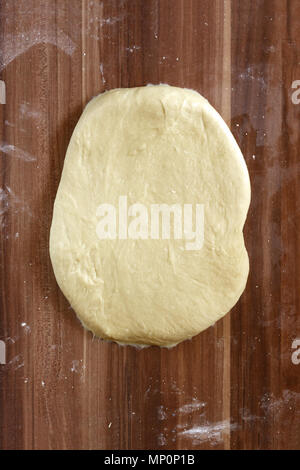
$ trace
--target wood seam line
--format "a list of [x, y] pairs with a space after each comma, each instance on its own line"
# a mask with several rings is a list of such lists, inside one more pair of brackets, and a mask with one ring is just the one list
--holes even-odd
[[[86, 63], [87, 65], [86, 52], [86, 35], [87, 17], [87, 13], [88, 9], [87, 0], [82, 0], [82, 32], [81, 37], [82, 45], [81, 43], [82, 67], [82, 107], [84, 108], [86, 104], [87, 98], [87, 91], [86, 76], [87, 70]], [[86, 377], [86, 373], [87, 367], [86, 369], [87, 355], [87, 335], [88, 333], [86, 329], [84, 329], [83, 334], [83, 373], [84, 377], [83, 378], [85, 382]]]
[[[222, 87], [221, 104], [223, 117], [229, 126], [230, 125], [231, 115], [231, 0], [224, 0], [224, 17], [223, 42]], [[231, 437], [230, 424], [231, 418], [230, 414], [231, 410], [230, 401], [231, 373], [230, 361], [231, 355], [231, 318], [229, 313], [224, 319], [224, 345], [223, 368], [223, 418], [224, 424], [229, 423], [224, 428], [223, 437], [224, 449], [228, 450], [231, 446]]]

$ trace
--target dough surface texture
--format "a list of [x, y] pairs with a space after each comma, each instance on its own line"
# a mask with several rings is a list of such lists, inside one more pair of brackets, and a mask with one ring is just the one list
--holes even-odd
[[[84, 326], [100, 338], [127, 344], [171, 346], [200, 333], [226, 314], [237, 302], [245, 287], [249, 270], [248, 255], [244, 245], [243, 228], [250, 202], [250, 183], [247, 168], [241, 152], [228, 127], [214, 108], [197, 92], [165, 85], [157, 85], [137, 88], [112, 90], [96, 97], [87, 105], [73, 133], [67, 152], [61, 179], [55, 202], [50, 237], [50, 255], [57, 282]], [[167, 239], [131, 238], [100, 239], [96, 231], [101, 217], [99, 206], [105, 204], [113, 205], [118, 213], [120, 196], [126, 196], [128, 207], [134, 204], [142, 204], [148, 209], [155, 204], [203, 206], [204, 215], [203, 244], [201, 249], [186, 249], [187, 239], [171, 236]], [[128, 215], [128, 226], [135, 217]], [[117, 235], [120, 223], [117, 218]]]

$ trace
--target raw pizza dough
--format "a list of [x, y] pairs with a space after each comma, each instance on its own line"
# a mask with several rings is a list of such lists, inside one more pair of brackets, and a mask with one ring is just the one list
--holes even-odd
[[[247, 169], [240, 149], [222, 118], [207, 101], [195, 91], [163, 85], [126, 89], [115, 89], [98, 96], [87, 105], [75, 129], [68, 148], [55, 204], [50, 237], [50, 254], [57, 282], [84, 326], [101, 338], [128, 344], [170, 346], [192, 337], [212, 325], [232, 308], [244, 290], [249, 270], [249, 265], [242, 232], [250, 201], [250, 184]], [[128, 204], [141, 203], [148, 207], [152, 204], [204, 204], [204, 243], [201, 250], [186, 251], [184, 239], [155, 240], [151, 239], [100, 240], [95, 232], [100, 219], [96, 212], [100, 204], [108, 203], [117, 207], [120, 194], [128, 196]]]

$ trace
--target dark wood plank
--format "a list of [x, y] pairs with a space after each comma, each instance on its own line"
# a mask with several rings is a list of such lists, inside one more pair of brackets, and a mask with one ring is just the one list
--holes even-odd
[[232, 336], [231, 372], [231, 411], [233, 421], [237, 423], [237, 430], [231, 434], [231, 447], [237, 449], [294, 449], [300, 448], [299, 420], [300, 390], [296, 367], [291, 360], [293, 339], [299, 336], [299, 304], [297, 266], [299, 260], [297, 247], [299, 243], [297, 228], [299, 217], [297, 210], [299, 168], [297, 150], [299, 146], [299, 110], [291, 101], [291, 86], [300, 70], [294, 67], [299, 61], [299, 2], [276, 2], [268, 1], [246, 2], [234, 2], [232, 22], [232, 128], [246, 158], [252, 181], [252, 201], [245, 232], [251, 263], [251, 269], [247, 290], [231, 316]]

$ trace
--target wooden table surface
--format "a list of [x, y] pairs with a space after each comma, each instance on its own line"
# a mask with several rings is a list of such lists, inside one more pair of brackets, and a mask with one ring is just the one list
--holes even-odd
[[[6, 104], [0, 104], [0, 207], [1, 247], [0, 252], [1, 312], [0, 339], [6, 350], [6, 364], [0, 365], [0, 448], [5, 449], [300, 449], [300, 355], [297, 350], [300, 346], [300, 164], [300, 108], [291, 85], [300, 78], [300, 1], [294, 0], [0, 0], [0, 76], [3, 103], [6, 86]], [[112, 88], [139, 86], [162, 83], [195, 89], [208, 98], [229, 124], [245, 156], [252, 181], [252, 202], [245, 229], [251, 269], [245, 293], [230, 314], [194, 339], [169, 350], [153, 347], [141, 351], [100, 341], [83, 329], [55, 281], [48, 253], [49, 232], [53, 205], [70, 136], [85, 104], [96, 94]]]

